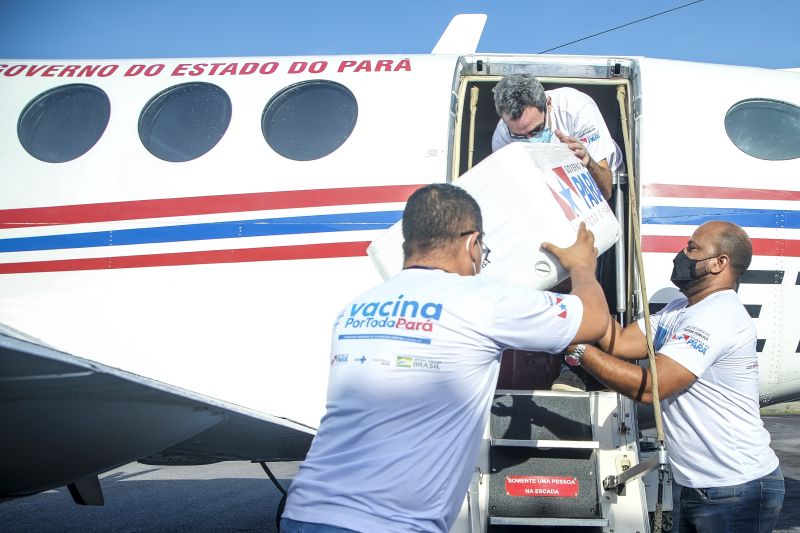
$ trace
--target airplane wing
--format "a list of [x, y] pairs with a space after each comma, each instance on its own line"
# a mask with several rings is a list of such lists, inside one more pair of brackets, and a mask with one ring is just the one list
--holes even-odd
[[203, 464], [226, 460], [280, 461], [304, 459], [314, 434], [312, 428], [284, 419], [265, 415], [58, 351], [20, 333], [0, 325], [0, 426], [4, 429], [0, 442], [0, 497], [22, 496], [74, 483], [136, 460], [152, 464]]

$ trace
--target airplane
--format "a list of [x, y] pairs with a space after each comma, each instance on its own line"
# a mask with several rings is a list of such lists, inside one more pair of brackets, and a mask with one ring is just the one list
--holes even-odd
[[[486, 16], [458, 15], [430, 54], [67, 61], [0, 60], [2, 194], [0, 198], [0, 394], [4, 435], [0, 442], [0, 497], [13, 498], [67, 485], [77, 503], [102, 504], [97, 475], [136, 460], [152, 464], [203, 464], [224, 460], [278, 461], [303, 459], [324, 410], [331, 327], [343, 303], [382, 280], [365, 252], [370, 243], [401, 218], [404, 202], [415, 189], [430, 182], [453, 182], [491, 154], [491, 136], [497, 121], [491, 89], [504, 74], [529, 71], [548, 88], [575, 87], [594, 98], [624, 155], [626, 171], [616, 176], [613, 206], [625, 232], [614, 250], [615, 265], [604, 282], [612, 309], [627, 323], [643, 309], [640, 280], [648, 289], [650, 311], [676, 296], [669, 284], [672, 259], [698, 224], [718, 218], [744, 226], [754, 242], [754, 259], [738, 291], [757, 327], [762, 406], [800, 398], [800, 182], [800, 73], [636, 57], [486, 54], [475, 52]], [[635, 247], [643, 251], [643, 265], [636, 266]], [[640, 222], [641, 240], [629, 232]]]

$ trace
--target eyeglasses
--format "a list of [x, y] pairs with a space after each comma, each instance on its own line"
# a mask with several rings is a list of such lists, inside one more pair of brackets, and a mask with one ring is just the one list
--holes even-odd
[[483, 232], [476, 230], [461, 232], [458, 237], [461, 237], [471, 235], [474, 233], [479, 233], [477, 241], [480, 247], [481, 253], [481, 268], [485, 268], [491, 262], [488, 258], [491, 251], [485, 244], [483, 241], [484, 236]]
[[547, 114], [545, 111], [545, 116], [543, 121], [539, 125], [532, 129], [528, 132], [524, 134], [513, 134], [509, 132], [509, 134], [512, 140], [527, 140], [542, 135], [546, 128], [547, 120]]

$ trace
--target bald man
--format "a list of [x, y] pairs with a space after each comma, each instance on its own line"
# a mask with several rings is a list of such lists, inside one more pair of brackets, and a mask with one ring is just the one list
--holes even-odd
[[[755, 325], [736, 294], [740, 278], [750, 265], [752, 250], [750, 239], [740, 226], [727, 222], [713, 221], [701, 225], [675, 258], [671, 280], [684, 295], [650, 317], [667, 447], [674, 479], [681, 485], [680, 532], [772, 531], [781, 509], [785, 490], [778, 459], [770, 446], [770, 436], [760, 419]], [[572, 346], [566, 360], [577, 364], [612, 389], [641, 402], [652, 403], [651, 372], [624, 360], [646, 359], [644, 324], [643, 320], [623, 328], [613, 321], [598, 348], [584, 345]]]

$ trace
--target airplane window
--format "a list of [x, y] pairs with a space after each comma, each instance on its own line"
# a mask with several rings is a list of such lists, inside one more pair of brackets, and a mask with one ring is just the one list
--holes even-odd
[[776, 161], [794, 159], [800, 157], [800, 107], [781, 101], [765, 99], [750, 99], [738, 103], [731, 107], [725, 117], [726, 132], [733, 143], [746, 154], [759, 159]]
[[156, 95], [145, 105], [139, 120], [138, 130], [141, 141], [150, 153], [163, 160], [173, 162], [183, 162], [195, 159], [210, 151], [219, 141], [225, 133], [230, 122], [232, 109], [230, 98], [222, 88], [209, 83], [196, 82], [177, 85], [169, 88]]
[[309, 80], [287, 87], [271, 98], [265, 107], [262, 117], [262, 132], [266, 141], [272, 149], [286, 158], [299, 161], [315, 160], [328, 155], [340, 147], [347, 139], [354, 129], [358, 114], [358, 107], [354, 95], [343, 85], [325, 80]]
[[70, 84], [51, 89], [37, 96], [25, 107], [20, 116], [17, 129], [19, 140], [26, 151], [35, 158], [45, 162], [56, 163], [66, 162], [77, 158], [84, 154], [96, 144], [106, 129], [110, 115], [110, 103], [107, 94], [97, 87], [85, 84]]

